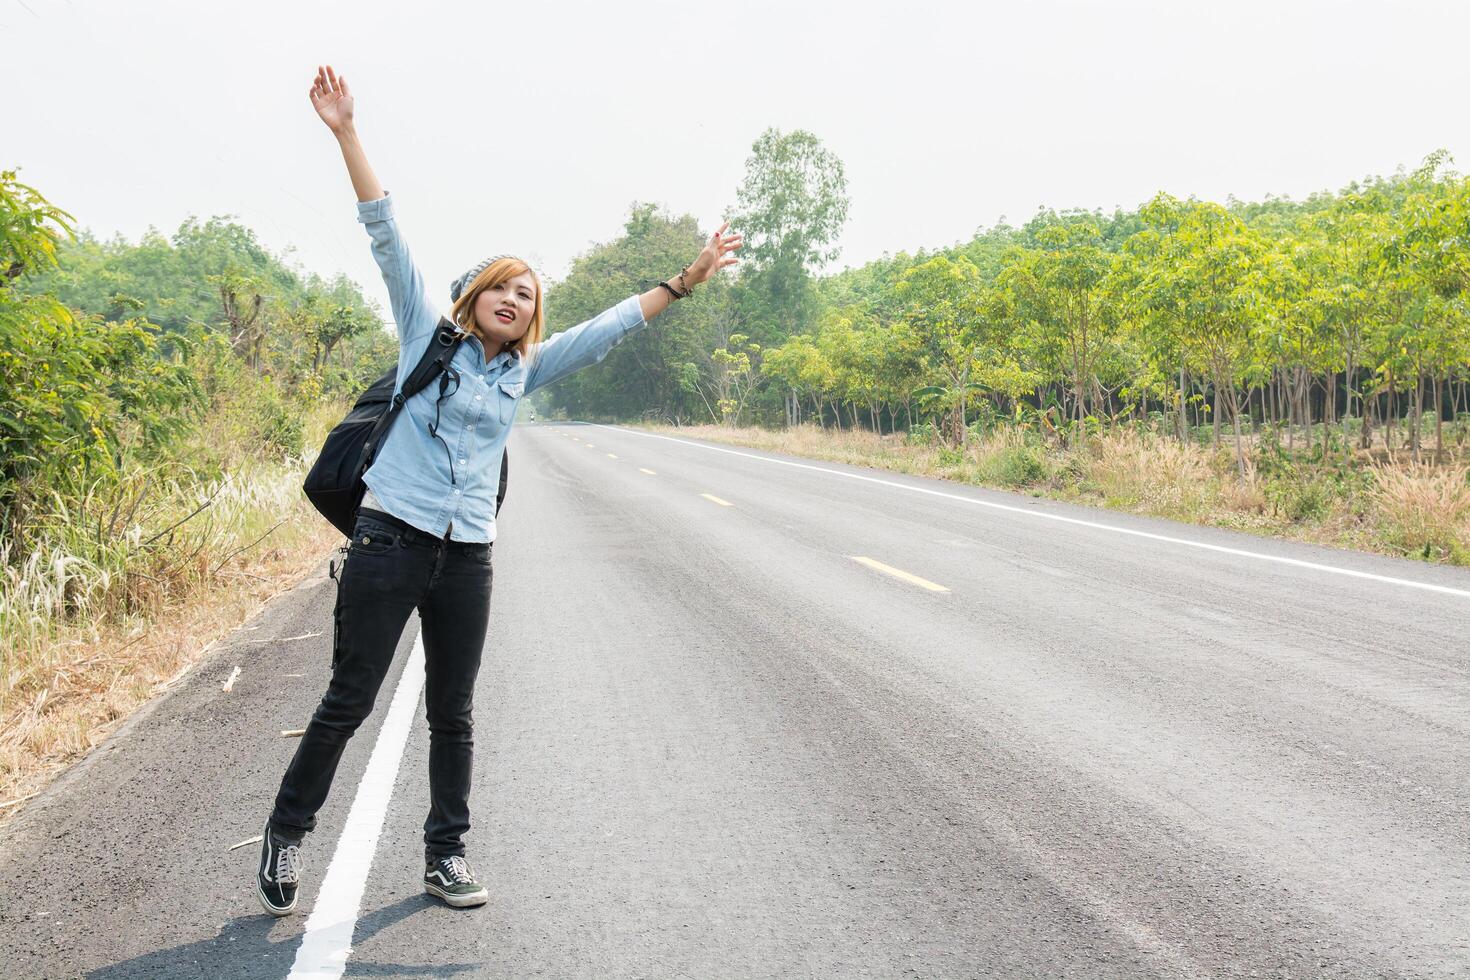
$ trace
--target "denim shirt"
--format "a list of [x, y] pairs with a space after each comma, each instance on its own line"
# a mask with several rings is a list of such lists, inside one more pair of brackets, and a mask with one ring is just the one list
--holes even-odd
[[[488, 543], [496, 538], [495, 502], [503, 450], [520, 401], [534, 391], [601, 360], [621, 340], [647, 326], [636, 294], [591, 319], [531, 346], [529, 357], [523, 360], [518, 351], [503, 351], [486, 360], [482, 345], [473, 335], [461, 343], [449, 365], [459, 373], [459, 387], [450, 382], [451, 395], [440, 402], [438, 380], [407, 400], [363, 479], [371, 493], [370, 504], [428, 533], [458, 541]], [[400, 341], [396, 384], [400, 389], [432, 338], [441, 315], [428, 296], [394, 218], [392, 199], [386, 196], [358, 204], [358, 220], [365, 225], [372, 240], [372, 251], [387, 287]], [[435, 420], [438, 401], [437, 439], [427, 428]]]

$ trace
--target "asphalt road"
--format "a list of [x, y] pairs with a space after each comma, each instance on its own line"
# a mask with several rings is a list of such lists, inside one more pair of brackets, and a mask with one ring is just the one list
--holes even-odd
[[[477, 692], [477, 753], [470, 858], [492, 895], [483, 909], [452, 911], [421, 895], [421, 827], [427, 807], [427, 729], [417, 707], [362, 889], [346, 977], [594, 977], [1470, 977], [1470, 573], [1137, 518], [921, 479], [598, 427], [542, 424], [516, 428], [512, 484], [496, 550], [492, 624]], [[321, 571], [272, 606], [0, 830], [0, 974], [6, 977], [223, 978], [306, 976], [304, 933], [324, 876], [352, 862], [335, 851], [418, 629], [413, 619], [376, 714], [349, 747], [318, 832], [308, 838], [301, 910], [279, 922], [260, 912], [252, 888], [255, 847], [229, 848], [257, 832], [295, 743], [279, 731], [303, 726], [326, 684], [334, 585]]]

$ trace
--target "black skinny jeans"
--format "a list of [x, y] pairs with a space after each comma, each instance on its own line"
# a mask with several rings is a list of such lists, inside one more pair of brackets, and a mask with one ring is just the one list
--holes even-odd
[[277, 832], [297, 840], [315, 827], [317, 813], [327, 796], [344, 747], [371, 710], [411, 611], [419, 609], [426, 660], [425, 694], [430, 735], [429, 768], [431, 807], [424, 826], [427, 856], [464, 855], [462, 836], [470, 826], [468, 806], [473, 754], [472, 723], [473, 692], [487, 630], [492, 583], [492, 545], [438, 539], [378, 510], [362, 509], [359, 515], [339, 582], [334, 618], [333, 670], [329, 687], [308, 725], [282, 781], [270, 820]]

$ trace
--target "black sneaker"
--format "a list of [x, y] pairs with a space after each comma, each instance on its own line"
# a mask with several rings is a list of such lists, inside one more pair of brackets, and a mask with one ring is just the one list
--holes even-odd
[[257, 872], [257, 894], [266, 911], [278, 917], [290, 914], [296, 906], [298, 885], [303, 865], [298, 841], [294, 841], [274, 832], [267, 819], [262, 836], [261, 856]]
[[488, 891], [476, 881], [464, 857], [455, 855], [427, 859], [424, 880], [425, 891], [440, 898], [451, 906], [459, 908], [483, 905], [488, 901]]

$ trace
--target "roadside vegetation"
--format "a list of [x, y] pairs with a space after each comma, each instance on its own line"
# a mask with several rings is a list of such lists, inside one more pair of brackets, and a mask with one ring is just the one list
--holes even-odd
[[94, 742], [267, 598], [299, 578], [337, 538], [299, 493], [309, 454], [365, 379], [391, 364], [395, 346], [354, 285], [300, 273], [259, 247], [250, 231], [225, 219], [189, 220], [170, 239], [153, 232], [136, 244], [75, 235], [71, 217], [10, 172], [0, 174], [0, 482], [0, 805], [13, 802]]
[[1413, 462], [1405, 449], [1398, 460], [1320, 456], [1305, 452], [1289, 456], [1278, 446], [1250, 441], [1247, 476], [1239, 475], [1232, 449], [1213, 446], [1208, 426], [1184, 441], [1139, 427], [1119, 427], [1068, 445], [1024, 427], [1006, 424], [984, 432], [975, 426], [964, 446], [946, 445], [928, 424], [908, 433], [879, 434], [865, 428], [823, 429], [812, 423], [779, 428], [702, 425], [678, 427], [644, 423], [647, 430], [829, 461], [932, 477], [1151, 516], [1423, 560], [1470, 566], [1470, 484], [1466, 464]]

